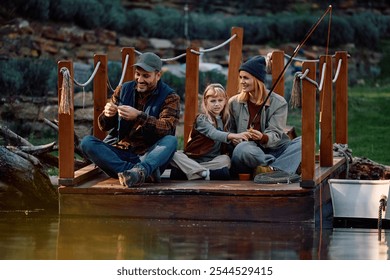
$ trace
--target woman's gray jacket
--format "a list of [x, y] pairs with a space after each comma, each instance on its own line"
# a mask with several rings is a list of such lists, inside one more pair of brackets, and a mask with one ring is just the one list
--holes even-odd
[[[264, 148], [276, 149], [290, 140], [289, 136], [284, 132], [287, 123], [288, 107], [287, 101], [281, 96], [273, 92], [271, 94], [267, 103], [262, 110], [261, 119], [261, 133], [268, 135], [268, 143], [260, 145]], [[247, 131], [249, 123], [249, 112], [247, 102], [238, 100], [238, 94], [230, 98], [229, 103], [232, 124], [231, 125], [231, 132], [236, 133]]]

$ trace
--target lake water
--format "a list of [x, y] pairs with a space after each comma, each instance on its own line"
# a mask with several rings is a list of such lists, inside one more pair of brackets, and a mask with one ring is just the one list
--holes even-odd
[[299, 224], [251, 223], [174, 220], [161, 220], [145, 219], [141, 220], [118, 218], [60, 217], [56, 214], [37, 212], [9, 212], [0, 214], [0, 259], [5, 260], [232, 260], [390, 260], [390, 251], [389, 247], [390, 233], [389, 229], [361, 228], [315, 228], [311, 225]]

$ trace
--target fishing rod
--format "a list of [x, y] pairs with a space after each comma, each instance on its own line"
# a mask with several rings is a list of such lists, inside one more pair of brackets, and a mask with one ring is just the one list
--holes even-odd
[[261, 113], [265, 105], [271, 94], [278, 84], [285, 73], [288, 67], [299, 51], [309, 38], [327, 14], [331, 11], [332, 7], [330, 4], [329, 6], [322, 16], [319, 18], [315, 24], [313, 24], [309, 31], [306, 34], [304, 38], [297, 46], [287, 62], [284, 67], [282, 71], [278, 76], [275, 82], [272, 86], [264, 101], [253, 119], [250, 125], [250, 129], [254, 127], [254, 123], [256, 119]]

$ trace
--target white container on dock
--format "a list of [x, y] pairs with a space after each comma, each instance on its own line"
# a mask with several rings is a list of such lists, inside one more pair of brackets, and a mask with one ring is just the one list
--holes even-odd
[[357, 218], [378, 219], [380, 202], [382, 196], [386, 196], [387, 200], [386, 211], [382, 213], [382, 219], [390, 219], [389, 199], [390, 197], [390, 180], [361, 180], [339, 179], [329, 179], [329, 183], [333, 209], [333, 216], [341, 218]]

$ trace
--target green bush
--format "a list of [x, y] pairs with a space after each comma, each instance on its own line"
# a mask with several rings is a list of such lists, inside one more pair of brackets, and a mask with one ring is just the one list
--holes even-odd
[[21, 2], [20, 9], [22, 13], [28, 16], [39, 20], [43, 20], [44, 21], [49, 19], [49, 13], [50, 1], [48, 0], [31, 0], [27, 1], [18, 1], [16, 2]]
[[164, 38], [169, 39], [177, 38], [179, 36], [184, 37], [184, 19], [182, 13], [177, 10], [170, 8], [166, 8], [162, 6], [157, 6], [154, 10], [158, 19], [159, 23], [155, 27], [155, 31], [153, 32], [154, 36], [159, 37], [163, 36]]
[[364, 13], [356, 15], [351, 17], [351, 24], [355, 31], [354, 41], [357, 46], [359, 46], [373, 49], [377, 49], [380, 39], [380, 30], [379, 28], [368, 14]]
[[78, 4], [77, 5], [78, 0], [59, 0], [55, 1], [51, 1], [50, 8], [50, 17], [52, 20], [59, 21], [65, 21], [73, 22], [78, 12], [79, 8], [80, 8]]
[[21, 94], [31, 96], [45, 96], [51, 89], [56, 88], [56, 66], [54, 61], [41, 59], [21, 59], [13, 59], [6, 61], [0, 61], [0, 67], [2, 70], [0, 73], [0, 87], [2, 88], [3, 92], [10, 96], [14, 94]]
[[[126, 10], [121, 4], [121, 0], [32, 0], [28, 1], [18, 0], [3, 0], [2, 4], [1, 13], [11, 15], [18, 14], [40, 20], [49, 20], [73, 22], [84, 28], [105, 28], [124, 33], [130, 36], [154, 37], [170, 39], [178, 37], [184, 37], [184, 12], [179, 10], [158, 5], [153, 10], [139, 9]], [[321, 16], [320, 12], [313, 13], [307, 5], [296, 4], [293, 12], [274, 12], [283, 10], [282, 7], [277, 8], [280, 3], [270, 3], [262, 1], [263, 6], [274, 13], [263, 16], [249, 16], [243, 12], [259, 5], [258, 1], [245, 0], [231, 4], [237, 8], [237, 15], [225, 15], [221, 14], [202, 0], [188, 14], [188, 27], [190, 39], [202, 39], [225, 40], [229, 37], [231, 28], [236, 25], [244, 28], [244, 44], [262, 44], [267, 43], [276, 44], [302, 41], [310, 28]], [[359, 46], [378, 49], [380, 40], [390, 38], [390, 16], [378, 14], [373, 12], [364, 12], [351, 15], [332, 15], [330, 44], [334, 47], [349, 43], [355, 43]], [[325, 45], [327, 41], [329, 15], [327, 15], [312, 35], [306, 44]], [[241, 7], [246, 7], [242, 11]]]
[[78, 11], [75, 17], [75, 23], [82, 27], [90, 29], [104, 26], [104, 15], [106, 12], [103, 5], [101, 1], [93, 0], [84, 0], [82, 1], [78, 1]]
[[[127, 23], [125, 29], [125, 34], [136, 37], [140, 36], [145, 37], [154, 37], [154, 33], [153, 30], [159, 25], [159, 21], [158, 16], [154, 12], [146, 10], [140, 9], [132, 9], [127, 14]], [[164, 38], [164, 34], [162, 33], [157, 37]]]

